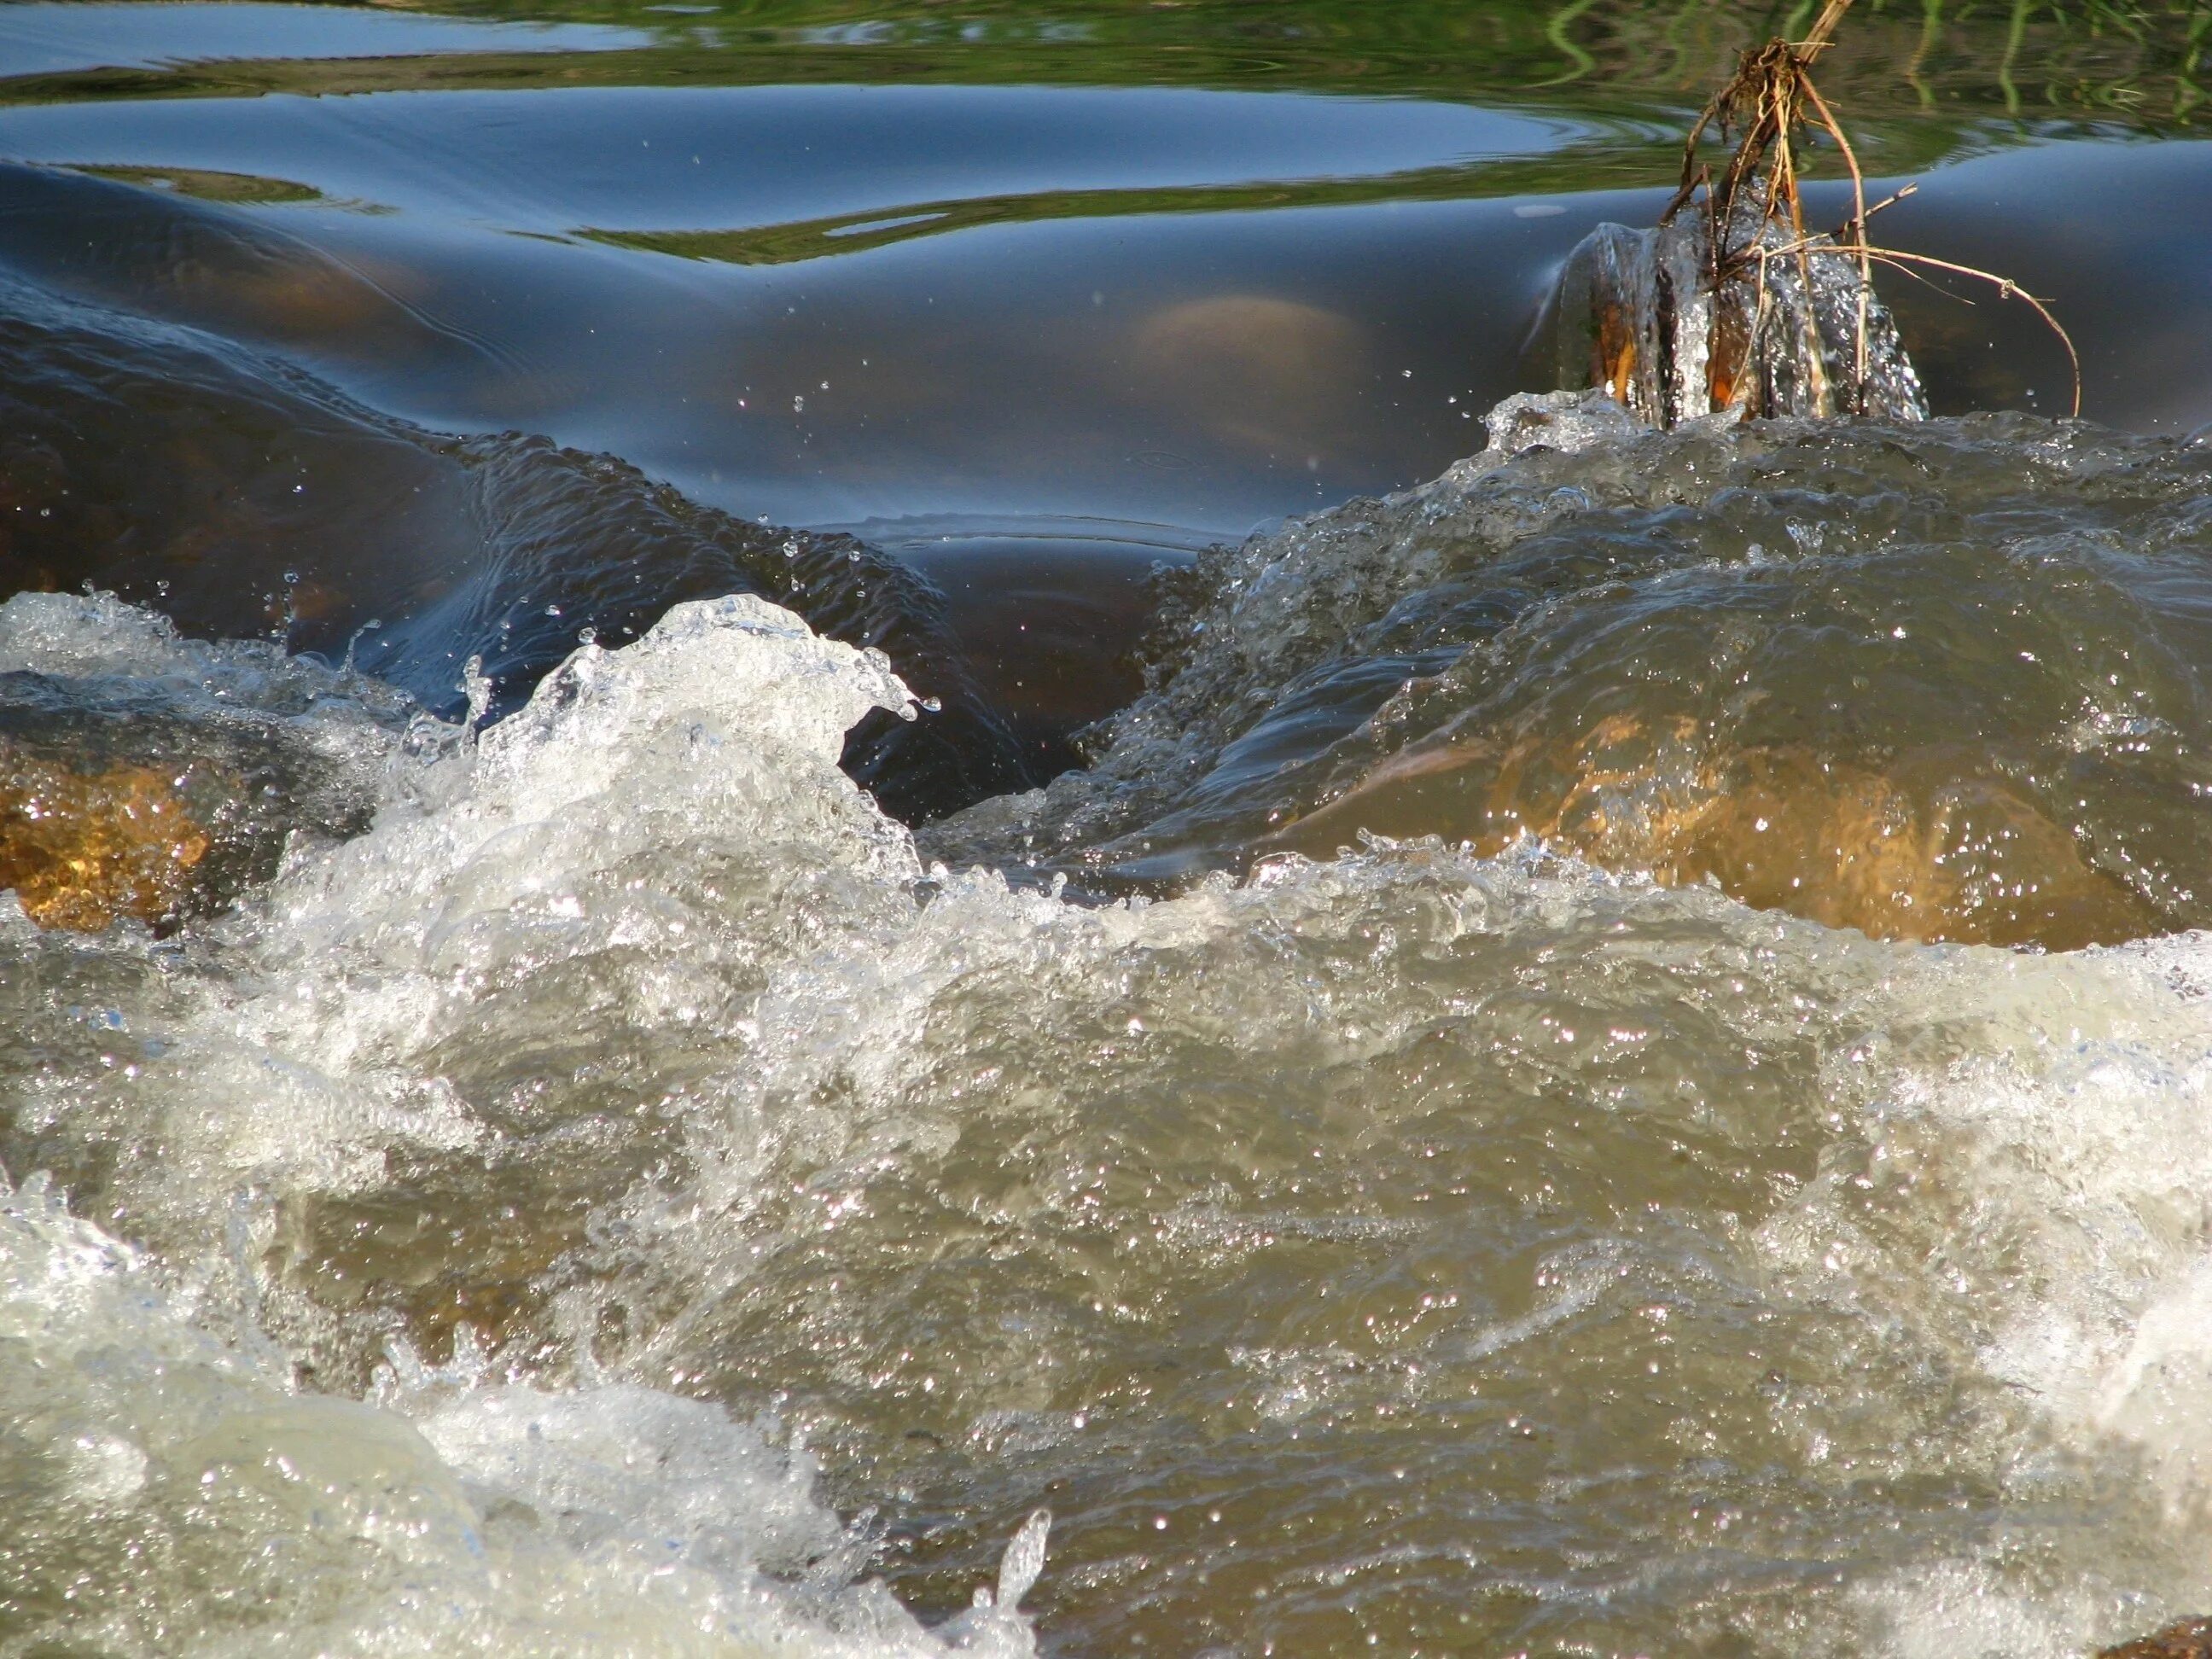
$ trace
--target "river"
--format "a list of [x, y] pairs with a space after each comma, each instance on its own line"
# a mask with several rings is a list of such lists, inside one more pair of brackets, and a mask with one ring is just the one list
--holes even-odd
[[2058, 340], [1990, 286], [1881, 276], [1936, 418], [1636, 432], [1599, 412], [1485, 417], [1548, 380], [1547, 294], [1591, 225], [1649, 222], [1669, 195], [1681, 133], [1741, 46], [1794, 20], [1745, 6], [772, 0], [385, 8], [29, 2], [0, 9], [0, 1654], [1648, 1655], [2078, 1655], [2212, 1607], [2212, 834], [2211, 150], [2197, 137], [2197, 11], [1867, 9], [1820, 73], [1880, 194], [1887, 244], [2008, 276], [2047, 301], [2081, 350], [2082, 420]]

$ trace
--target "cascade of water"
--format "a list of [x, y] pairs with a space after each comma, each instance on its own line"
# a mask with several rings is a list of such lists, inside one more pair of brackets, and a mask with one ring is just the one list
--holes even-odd
[[[1765, 211], [1764, 193], [1746, 191], [1729, 213], [1722, 258], [1715, 258], [1712, 215], [1691, 212], [1650, 230], [1601, 224], [1571, 253], [1561, 278], [1557, 307], [1556, 367], [1563, 388], [1601, 387], [1651, 426], [1670, 427], [1716, 412], [1810, 418], [1850, 414], [1893, 420], [1922, 420], [1929, 414], [1921, 383], [1887, 309], [1872, 294], [1852, 250], [1826, 234], [1801, 239]], [[1861, 325], [1865, 331], [1864, 374], [1856, 366]]]

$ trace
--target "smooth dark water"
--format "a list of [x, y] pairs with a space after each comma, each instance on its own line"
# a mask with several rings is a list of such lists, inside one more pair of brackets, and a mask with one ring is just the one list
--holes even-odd
[[[1672, 187], [1680, 131], [1741, 46], [1808, 14], [1736, 5], [766, 0], [546, 4], [418, 10], [196, 4], [0, 6], [0, 1654], [2076, 1654], [2212, 1603], [2205, 804], [2212, 773], [2212, 165], [2200, 118], [2201, 9], [1860, 5], [1820, 73], [1880, 191], [1891, 245], [2001, 272], [2047, 299], [2081, 349], [2084, 422], [2068, 422], [2065, 352], [2025, 307], [1965, 278], [1881, 277], [1939, 418], [1915, 428], [1765, 426], [1480, 456], [1491, 405], [1543, 382], [1549, 284], [1589, 226], [1648, 222]], [[1832, 158], [1811, 199], [1846, 210]]]

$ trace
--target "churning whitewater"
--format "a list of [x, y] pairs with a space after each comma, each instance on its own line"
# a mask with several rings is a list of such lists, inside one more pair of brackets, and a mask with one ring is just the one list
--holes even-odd
[[504, 721], [445, 724], [374, 680], [252, 643], [204, 644], [112, 598], [21, 594], [0, 607], [0, 764], [26, 769], [155, 731], [202, 840], [173, 924], [46, 932], [16, 902], [0, 919], [0, 1149], [18, 1175], [0, 1231], [0, 1539], [10, 1653], [921, 1653], [1670, 1651], [2063, 1655], [2212, 1603], [2212, 1000], [2201, 912], [2212, 720], [2212, 451], [2022, 419], [1635, 434], [1560, 399], [1504, 411], [1499, 446], [1417, 492], [1323, 515], [1208, 558], [1167, 602], [1146, 697], [1093, 735], [1094, 768], [911, 834], [837, 769], [846, 732], [873, 709], [918, 714], [890, 666], [754, 596], [682, 604], [622, 649], [584, 643]]

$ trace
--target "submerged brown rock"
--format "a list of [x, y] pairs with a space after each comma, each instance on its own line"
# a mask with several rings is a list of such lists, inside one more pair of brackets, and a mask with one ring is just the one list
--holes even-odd
[[178, 920], [187, 905], [196, 870], [210, 849], [210, 835], [189, 810], [181, 791], [182, 779], [148, 765], [125, 765], [80, 773], [55, 760], [0, 744], [0, 891], [13, 888], [26, 915], [41, 927], [97, 932], [127, 916], [154, 926]]
[[[387, 761], [402, 744], [415, 708], [391, 688], [289, 654], [271, 641], [241, 641], [219, 647], [183, 638], [166, 622], [105, 597], [27, 593], [0, 605], [0, 902], [11, 891], [29, 921], [44, 928], [97, 933], [128, 921], [162, 933], [222, 909], [275, 874], [289, 848], [357, 835], [371, 821]], [[416, 747], [426, 754], [455, 728], [423, 724]]]
[[1361, 829], [1384, 834], [1429, 834], [1446, 825], [1488, 855], [1528, 835], [1610, 868], [1644, 871], [1664, 886], [1711, 884], [1744, 902], [1887, 939], [2070, 948], [2130, 939], [2156, 930], [2156, 915], [2127, 884], [2088, 863], [2078, 842], [2024, 790], [1960, 751], [1911, 751], [1881, 767], [1802, 744], [1708, 744], [1700, 741], [1696, 721], [1611, 715], [1579, 737], [1449, 730], [1382, 763], [1350, 792], [1277, 836], [1276, 846], [1322, 856]]
[[2176, 1622], [2156, 1633], [2100, 1650], [2097, 1659], [2212, 1659], [2212, 1618], [2193, 1617]]

